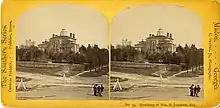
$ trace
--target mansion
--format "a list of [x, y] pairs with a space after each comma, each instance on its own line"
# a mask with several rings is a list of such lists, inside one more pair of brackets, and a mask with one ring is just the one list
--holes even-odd
[[44, 41], [40, 44], [38, 44], [38, 48], [41, 50], [45, 51], [46, 50], [50, 52], [57, 53], [57, 52], [61, 53], [73, 51], [74, 52], [78, 52], [79, 48], [79, 46], [80, 45], [76, 44], [76, 40], [75, 35], [74, 33], [70, 33], [68, 37], [66, 29], [62, 29], [60, 33], [60, 35], [54, 34], [52, 36], [49, 40], [50, 41]]
[[173, 38], [171, 33], [167, 33], [165, 34], [163, 30], [163, 29], [160, 28], [157, 32], [156, 36], [155, 34], [149, 34], [149, 37], [146, 38], [144, 42], [144, 40], [138, 42], [140, 43], [136, 44], [135, 45], [135, 49], [146, 52], [152, 53], [156, 52], [161, 53], [172, 52], [172, 53], [176, 51], [176, 46], [173, 42], [174, 39]]

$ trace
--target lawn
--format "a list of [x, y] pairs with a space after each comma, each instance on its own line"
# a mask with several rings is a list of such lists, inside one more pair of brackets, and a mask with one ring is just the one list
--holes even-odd
[[138, 68], [128, 67], [130, 68], [126, 67], [114, 67], [116, 66], [110, 68], [112, 69], [110, 70], [118, 72], [131, 73], [140, 75], [151, 76], [155, 76], [156, 78], [156, 75], [152, 74], [157, 71], [159, 70], [157, 69], [143, 68]]
[[[64, 70], [62, 69], [64, 68], [34, 68], [20, 67], [16, 67], [16, 70], [22, 72], [37, 73], [47, 75], [54, 76], [58, 76], [62, 77], [63, 75], [59, 73]], [[79, 71], [71, 71], [70, 69], [68, 77], [69, 76], [73, 76], [81, 72]]]
[[109, 69], [109, 67], [105, 67], [100, 70], [95, 71], [87, 72], [81, 75], [78, 76], [85, 77], [98, 77], [104, 75], [108, 75]]
[[179, 77], [198, 77], [199, 75], [203, 75], [204, 74], [202, 69], [198, 70], [193, 71], [195, 72], [188, 71], [190, 72], [183, 73], [179, 75], [176, 76]]
[[[125, 73], [129, 73], [141, 75], [147, 76], [160, 77], [159, 73], [158, 73], [160, 70], [156, 68], [145, 68], [139, 67], [141, 68], [135, 67], [126, 67], [112, 66], [111, 69], [113, 71]], [[188, 73], [183, 73], [179, 75], [176, 76], [179, 77], [197, 77], [199, 75], [203, 75], [203, 72], [202, 68], [199, 70], [197, 70], [193, 72], [189, 71]], [[163, 76], [161, 77], [165, 78], [169, 77], [175, 74], [181, 72], [179, 71], [166, 71], [160, 74]]]

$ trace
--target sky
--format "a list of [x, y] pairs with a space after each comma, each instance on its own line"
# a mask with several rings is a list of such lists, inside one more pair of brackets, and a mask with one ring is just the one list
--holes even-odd
[[87, 7], [83, 6], [64, 4], [58, 4], [56, 5], [49, 5], [32, 8], [21, 15], [18, 20], [16, 26], [16, 45], [26, 44], [25, 43], [25, 39], [29, 39], [33, 40], [38, 44], [45, 40], [45, 39], [49, 39], [52, 35], [53, 34], [60, 34], [61, 29], [66, 29], [69, 36], [70, 32], [74, 33], [78, 44], [87, 46], [89, 44], [97, 44], [101, 48], [107, 48], [108, 44], [108, 25], [107, 21], [103, 15], [98, 11], [92, 8]]
[[157, 32], [159, 28], [160, 28], [164, 29], [165, 35], [167, 32], [172, 33], [172, 37], [174, 38], [174, 42], [175, 44], [185, 46], [185, 44], [192, 45], [190, 44], [195, 44], [197, 48], [202, 48], [204, 47], [203, 30], [203, 26], [200, 18], [197, 14], [190, 10], [183, 8], [185, 7], [180, 7], [172, 5], [139, 5], [141, 6], [136, 6], [128, 8], [115, 15], [111, 23], [111, 43], [114, 45], [121, 44], [122, 40], [123, 39], [127, 38], [128, 40], [132, 41], [132, 45], [136, 44], [137, 43], [143, 39], [145, 40], [149, 35], [151, 33], [156, 35]]

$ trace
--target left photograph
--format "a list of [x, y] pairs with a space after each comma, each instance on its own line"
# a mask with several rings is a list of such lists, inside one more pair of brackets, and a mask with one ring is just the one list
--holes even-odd
[[19, 100], [108, 100], [109, 98], [108, 86], [109, 66], [108, 34], [108, 24], [106, 18], [96, 9], [78, 5], [57, 4], [55, 5], [49, 5], [36, 7], [27, 11], [20, 16], [16, 23], [16, 99]]

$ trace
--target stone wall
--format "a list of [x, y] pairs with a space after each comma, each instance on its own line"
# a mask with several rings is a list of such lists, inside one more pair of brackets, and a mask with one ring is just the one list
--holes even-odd
[[180, 71], [181, 69], [181, 65], [170, 64], [166, 64], [150, 63], [144, 63], [128, 62], [124, 62], [112, 61], [111, 64], [112, 67], [118, 67], [133, 68], [155, 68], [160, 70], [175, 71]]
[[48, 63], [34, 62], [19, 61], [17, 61], [16, 64], [17, 67], [21, 67], [32, 68], [70, 68], [70, 70], [79, 71], [83, 71], [85, 67], [84, 65], [78, 64], [69, 64], [55, 63]]

